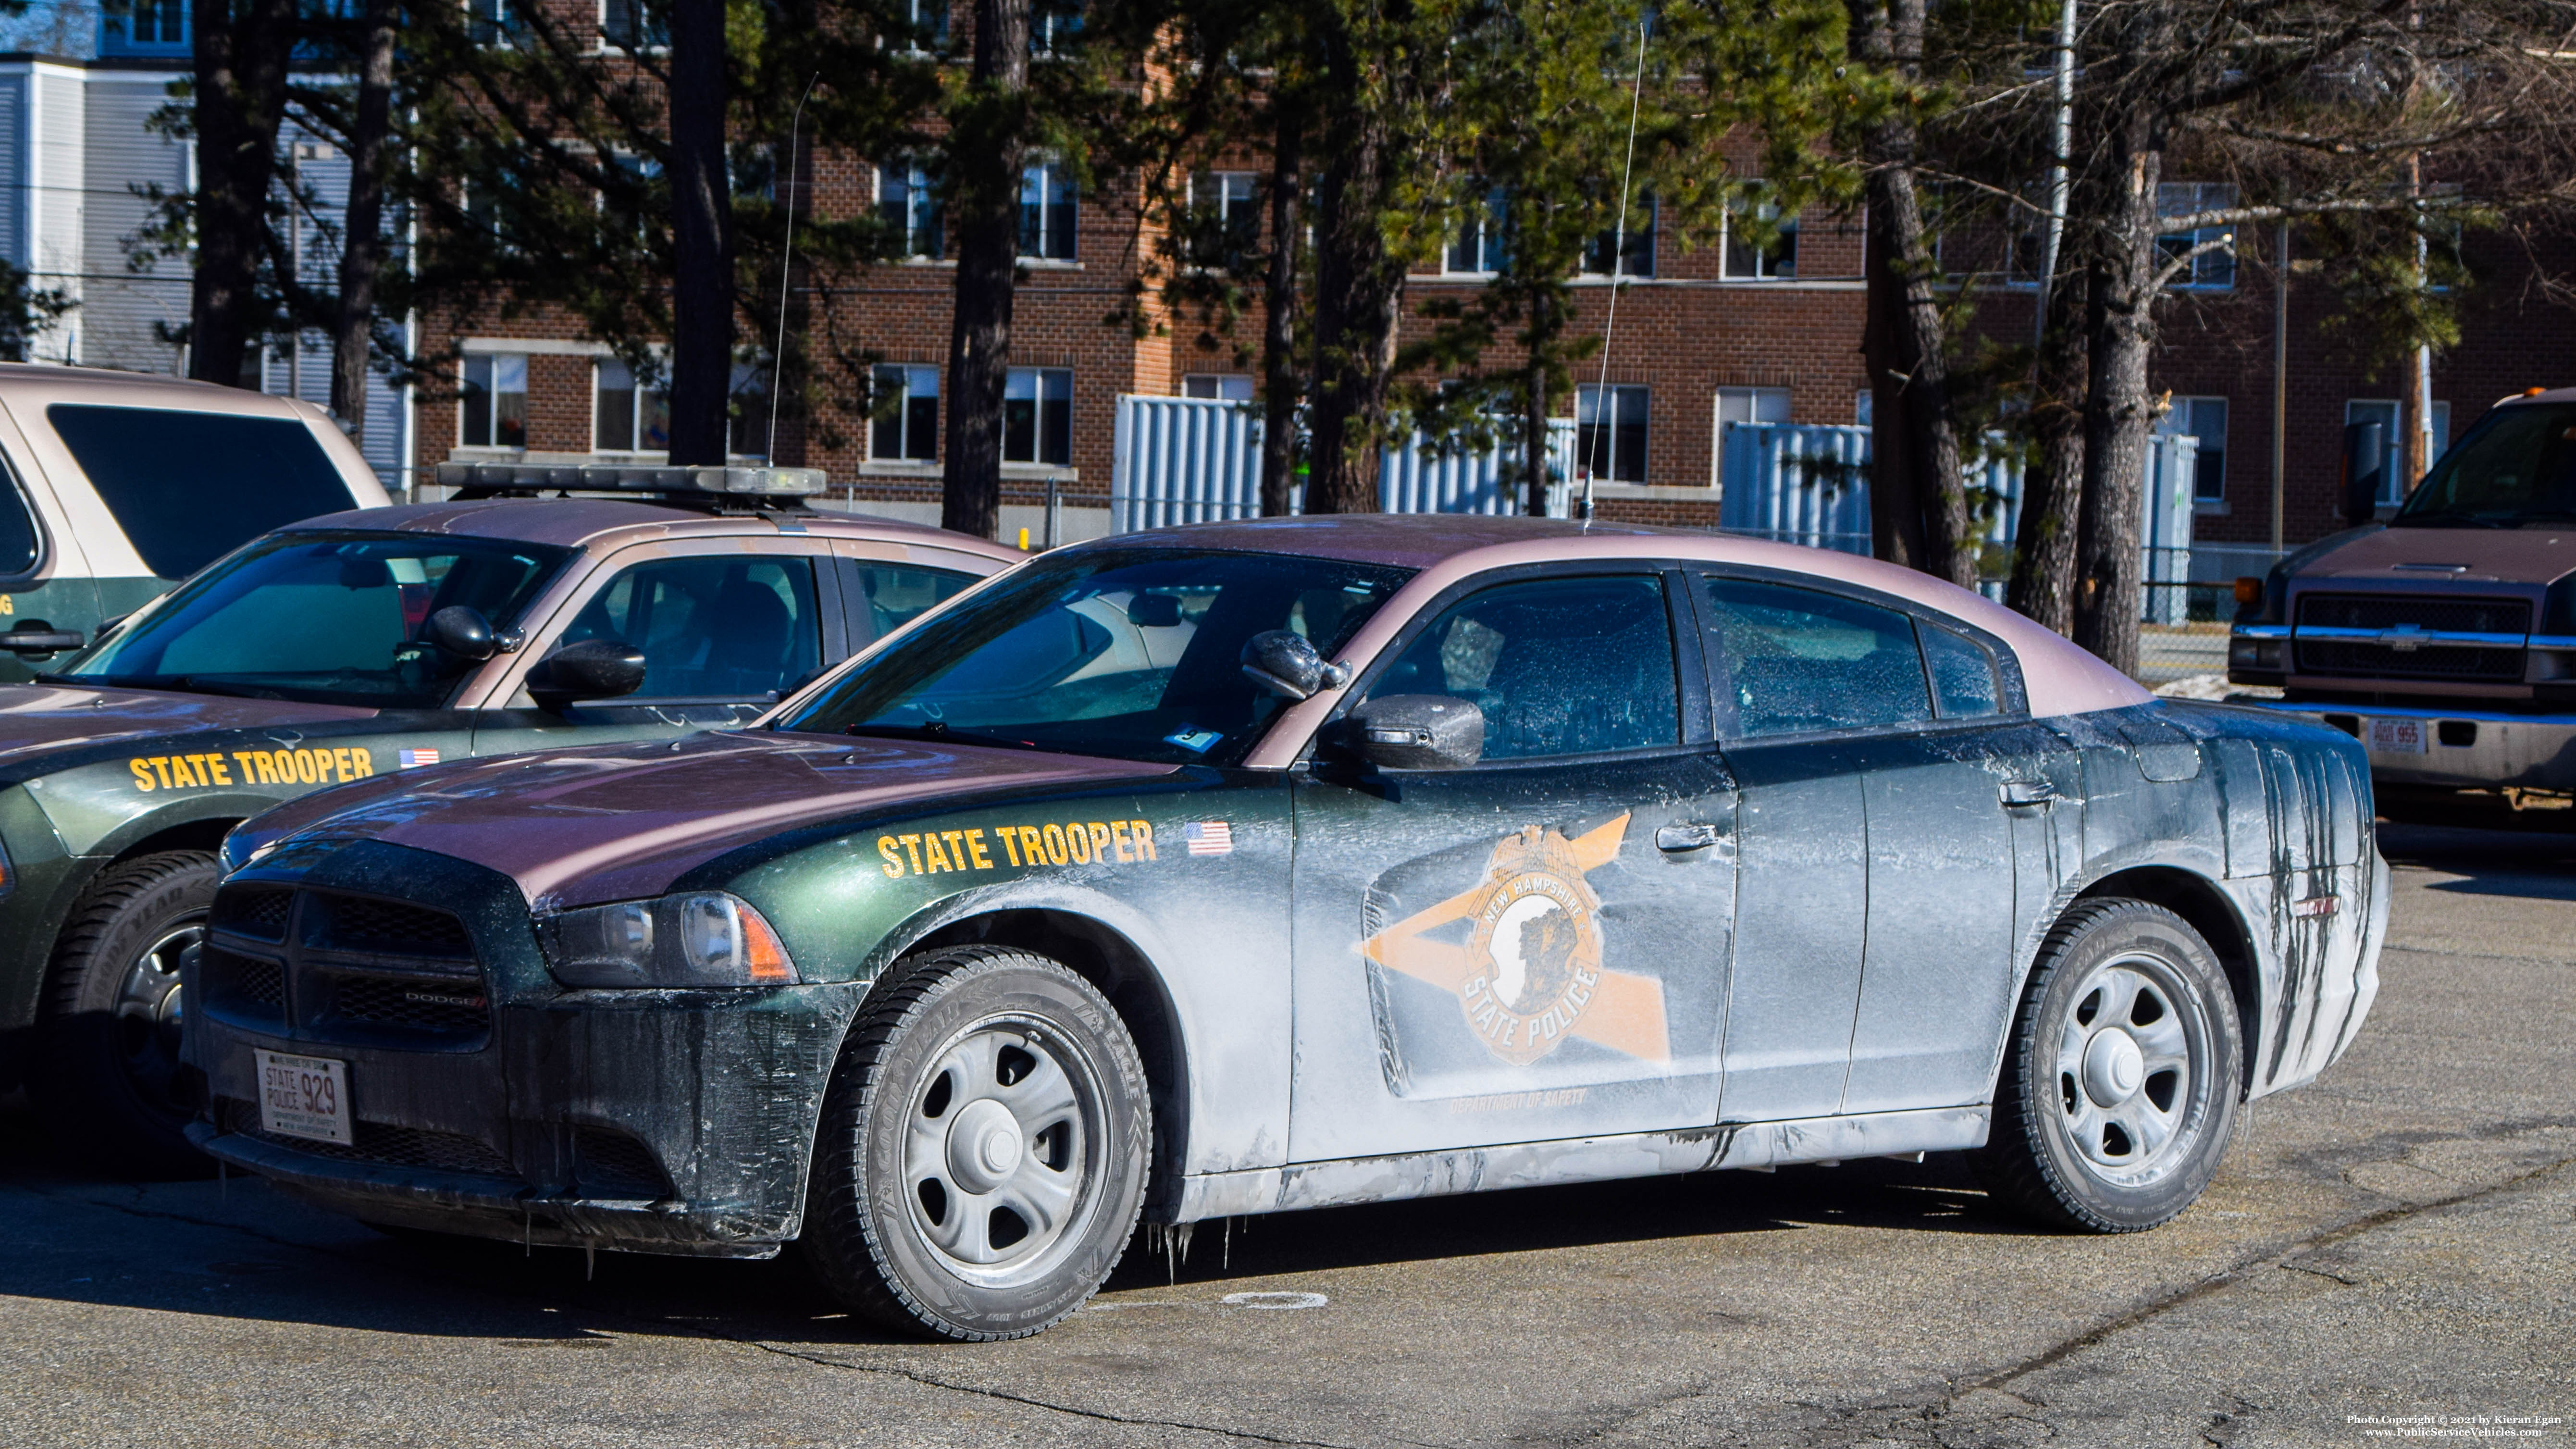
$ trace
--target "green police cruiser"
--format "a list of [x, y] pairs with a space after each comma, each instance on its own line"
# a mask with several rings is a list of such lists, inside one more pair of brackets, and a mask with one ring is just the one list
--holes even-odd
[[206, 1166], [181, 1134], [200, 1087], [179, 1061], [180, 956], [203, 937], [221, 837], [241, 820], [310, 790], [427, 765], [567, 744], [655, 738], [748, 721], [803, 682], [1020, 555], [996, 544], [922, 527], [809, 509], [823, 475], [810, 469], [554, 467], [481, 464], [442, 467], [451, 501], [331, 513], [254, 537], [79, 651], [42, 664], [32, 683], [0, 686], [0, 1086], [23, 1082], [49, 1130], [104, 1168], [132, 1175], [179, 1175]]

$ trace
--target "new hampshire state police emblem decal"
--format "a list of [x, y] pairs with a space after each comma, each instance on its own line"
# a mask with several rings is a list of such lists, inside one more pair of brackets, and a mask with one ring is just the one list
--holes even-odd
[[[1607, 969], [1600, 900], [1586, 874], [1617, 856], [1630, 818], [1624, 814], [1572, 840], [1553, 829], [1529, 826], [1495, 844], [1480, 883], [1362, 941], [1365, 959], [1455, 993], [1469, 1028], [1493, 1056], [1518, 1066], [1537, 1062], [1575, 1036], [1643, 1060], [1670, 1060], [1661, 983], [1653, 978]], [[1465, 940], [1430, 940], [1430, 933], [1466, 921]]]

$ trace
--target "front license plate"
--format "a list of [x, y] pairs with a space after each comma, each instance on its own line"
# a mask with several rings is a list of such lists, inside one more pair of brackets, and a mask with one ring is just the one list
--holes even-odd
[[2423, 721], [2416, 719], [2371, 718], [2369, 722], [2368, 748], [2375, 752], [2422, 754], [2426, 752]]
[[261, 1128], [274, 1134], [354, 1146], [349, 1108], [346, 1064], [338, 1060], [287, 1054], [254, 1048], [255, 1066], [259, 1079]]

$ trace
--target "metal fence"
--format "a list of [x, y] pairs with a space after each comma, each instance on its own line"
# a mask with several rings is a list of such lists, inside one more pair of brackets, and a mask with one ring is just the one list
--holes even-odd
[[[1253, 406], [1237, 401], [1122, 394], [1115, 415], [1111, 504], [1113, 532], [1260, 516], [1262, 419]], [[1417, 435], [1404, 446], [1381, 450], [1380, 507], [1385, 512], [1499, 514], [1521, 511], [1516, 489], [1506, 486], [1516, 448], [1505, 442], [1479, 449], [1440, 447]], [[1575, 454], [1575, 423], [1567, 418], [1550, 421], [1548, 512], [1562, 517]], [[1302, 510], [1301, 482], [1291, 488], [1291, 512]]]

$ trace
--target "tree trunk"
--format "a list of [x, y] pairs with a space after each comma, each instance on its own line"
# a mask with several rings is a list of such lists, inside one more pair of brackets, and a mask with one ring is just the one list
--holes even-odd
[[345, 243], [340, 261], [330, 406], [356, 443], [363, 443], [368, 363], [371, 351], [377, 285], [386, 252], [382, 213], [399, 0], [368, 0], [364, 17], [363, 54], [350, 135], [350, 177], [344, 211]]
[[[1873, 535], [1878, 554], [1971, 589], [1977, 585], [1978, 562], [1948, 385], [1946, 345], [1931, 256], [1912, 172], [1917, 139], [1911, 121], [1900, 115], [1872, 129], [1866, 140], [1868, 321], [1865, 338], [1873, 390]], [[1852, 0], [1852, 45], [1863, 63], [1892, 68], [1910, 80], [1921, 69], [1926, 0]]]
[[2148, 435], [2154, 419], [2147, 381], [2158, 265], [2156, 195], [2162, 155], [2149, 124], [2142, 120], [2130, 123], [2113, 143], [2102, 235], [2088, 282], [2089, 377], [2085, 413], [2084, 487], [2073, 616], [2075, 641], [2125, 672], [2135, 673], [2141, 617], [2139, 531]]
[[1270, 187], [1271, 250], [1264, 280], [1264, 427], [1261, 463], [1261, 514], [1266, 517], [1287, 516], [1291, 511], [1295, 461], [1297, 409], [1302, 395], [1296, 346], [1301, 219], [1302, 159], [1305, 119], [1299, 108], [1283, 100], [1277, 112]]
[[1378, 469], [1404, 268], [1389, 252], [1381, 222], [1387, 199], [1392, 140], [1387, 119], [1370, 100], [1348, 29], [1336, 27], [1326, 40], [1326, 85], [1341, 113], [1326, 118], [1333, 149], [1322, 174], [1318, 208], [1314, 391], [1311, 409], [1310, 478], [1305, 502], [1309, 514], [1379, 511]]
[[726, 57], [725, 8], [721, 0], [674, 0], [670, 13], [671, 36], [669, 102], [674, 270], [669, 460], [676, 464], [721, 464], [726, 460], [735, 327], [735, 247], [726, 159]]
[[260, 319], [257, 281], [267, 247], [267, 212], [275, 179], [277, 135], [284, 108], [289, 59], [296, 41], [294, 0], [240, 0], [237, 14], [234, 0], [193, 0], [195, 121], [200, 178], [194, 204], [196, 254], [191, 286], [189, 376], [230, 386], [240, 385], [245, 350], [253, 343]]
[[2008, 606], [2061, 635], [2072, 633], [2078, 532], [2084, 495], [2087, 274], [2078, 267], [2052, 288], [2039, 361], [2039, 383], [2030, 421], [2040, 454], [2026, 476], [2016, 536], [2016, 558], [2007, 598]]
[[973, 55], [968, 98], [954, 111], [948, 156], [949, 212], [957, 253], [949, 374], [946, 467], [942, 527], [989, 539], [998, 536], [1003, 417], [1018, 259], [1018, 195], [1023, 165], [1031, 0], [975, 0]]
[[1554, 355], [1554, 341], [1563, 328], [1562, 310], [1552, 289], [1541, 286], [1530, 296], [1528, 342], [1521, 393], [1521, 446], [1524, 483], [1523, 511], [1528, 517], [1546, 517], [1549, 455], [1549, 427], [1552, 408], [1548, 360]]

